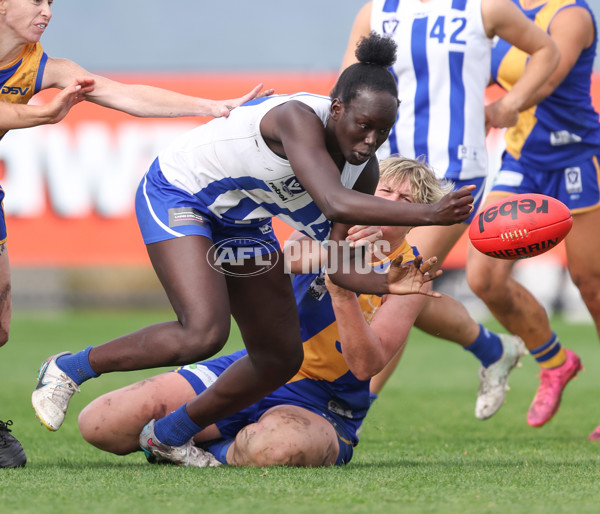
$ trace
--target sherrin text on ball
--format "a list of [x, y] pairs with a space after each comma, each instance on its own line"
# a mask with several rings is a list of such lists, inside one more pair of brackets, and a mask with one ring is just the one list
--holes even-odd
[[489, 205], [479, 212], [469, 227], [469, 237], [474, 247], [483, 253], [492, 257], [511, 260], [537, 256], [557, 246], [568, 233], [572, 225], [572, 217], [568, 207], [558, 200], [545, 195], [529, 193], [510, 196]]

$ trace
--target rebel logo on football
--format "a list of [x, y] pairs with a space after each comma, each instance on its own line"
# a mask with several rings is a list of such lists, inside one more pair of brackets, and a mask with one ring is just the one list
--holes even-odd
[[507, 201], [497, 206], [493, 206], [485, 210], [478, 215], [478, 224], [479, 232], [483, 233], [485, 230], [486, 223], [491, 223], [499, 216], [507, 216], [514, 220], [518, 219], [519, 213], [526, 214], [536, 213], [537, 214], [548, 214], [548, 202], [545, 198], [538, 203], [534, 198], [525, 198], [523, 199]]

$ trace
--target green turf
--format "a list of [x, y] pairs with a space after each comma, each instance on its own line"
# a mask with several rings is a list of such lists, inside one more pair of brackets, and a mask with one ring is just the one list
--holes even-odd
[[[553, 326], [565, 342], [581, 355], [587, 370], [567, 388], [561, 410], [551, 424], [538, 430], [528, 427], [524, 417], [537, 385], [536, 365], [526, 356], [523, 367], [514, 371], [506, 404], [495, 417], [482, 423], [473, 417], [478, 365], [473, 357], [457, 347], [414, 332], [400, 367], [372, 409], [351, 464], [344, 468], [316, 469], [189, 469], [148, 465], [140, 454], [122, 457], [105, 454], [82, 442], [75, 420], [82, 407], [97, 395], [148, 375], [144, 372], [113, 374], [86, 383], [73, 401], [62, 430], [53, 434], [37, 423], [29, 403], [39, 363], [50, 354], [66, 350], [75, 351], [172, 316], [166, 312], [117, 312], [78, 312], [57, 314], [15, 313], [10, 343], [0, 350], [0, 419], [14, 419], [14, 433], [22, 441], [28, 456], [27, 468], [15, 470], [0, 469], [0, 510], [5, 513], [124, 513], [179, 512], [224, 513], [269, 512], [302, 513], [421, 513], [432, 512], [467, 513], [504, 512], [516, 513], [600, 512], [600, 443], [589, 443], [585, 437], [600, 421], [599, 383], [600, 355], [596, 333], [592, 325], [566, 325], [557, 319]], [[241, 347], [237, 337], [228, 345], [231, 350]]]

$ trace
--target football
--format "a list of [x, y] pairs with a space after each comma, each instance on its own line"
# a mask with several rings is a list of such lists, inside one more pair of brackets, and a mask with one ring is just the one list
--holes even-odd
[[507, 197], [487, 206], [476, 215], [469, 228], [469, 237], [474, 247], [481, 252], [495, 258], [513, 260], [537, 256], [557, 246], [568, 233], [572, 225], [572, 216], [567, 206], [555, 198], [544, 195], [531, 193], [529, 194], [520, 194]]

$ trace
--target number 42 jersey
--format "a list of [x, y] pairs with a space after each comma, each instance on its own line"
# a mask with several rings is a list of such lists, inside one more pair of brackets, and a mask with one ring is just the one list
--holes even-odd
[[465, 180], [487, 175], [487, 158], [485, 146], [485, 126], [484, 93], [489, 82], [492, 42], [485, 33], [481, 13], [481, 0], [450, 0], [422, 2], [418, 0], [372, 0], [371, 30], [390, 37], [398, 44], [398, 58], [391, 70], [397, 80], [400, 104], [397, 122], [385, 145], [380, 148], [378, 155], [382, 159], [394, 153], [413, 158], [424, 155], [439, 177], [454, 180]]

